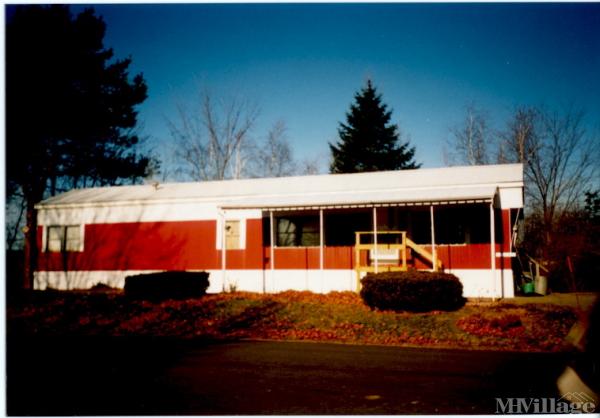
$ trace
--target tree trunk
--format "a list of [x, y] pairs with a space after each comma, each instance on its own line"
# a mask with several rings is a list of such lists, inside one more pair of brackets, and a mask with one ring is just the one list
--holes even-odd
[[8, 250], [13, 250], [13, 246], [15, 243], [19, 234], [20, 224], [26, 207], [26, 203], [23, 198], [20, 203], [20, 208], [18, 217], [12, 230], [7, 237], [7, 241], [6, 248]]
[[38, 250], [37, 245], [37, 220], [34, 207], [36, 200], [34, 199], [28, 199], [26, 196], [27, 202], [25, 234], [24, 251], [24, 266], [23, 289], [29, 289], [33, 288], [34, 274], [35, 269], [36, 271]]
[[56, 191], [57, 179], [56, 175], [54, 175], [51, 177], [50, 184], [50, 195], [52, 196], [56, 195]]

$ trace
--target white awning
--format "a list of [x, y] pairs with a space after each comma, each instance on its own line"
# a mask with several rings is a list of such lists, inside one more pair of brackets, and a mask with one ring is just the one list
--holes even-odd
[[308, 209], [400, 206], [438, 205], [447, 204], [492, 203], [498, 187], [490, 186], [485, 187], [423, 188], [380, 191], [373, 191], [304, 194], [300, 195], [286, 195], [265, 197], [258, 199], [242, 199], [238, 202], [230, 200], [220, 207], [224, 209], [256, 209], [280, 211]]

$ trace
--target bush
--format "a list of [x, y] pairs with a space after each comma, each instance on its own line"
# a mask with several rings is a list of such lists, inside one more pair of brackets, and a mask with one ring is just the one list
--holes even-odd
[[420, 312], [435, 310], [456, 310], [463, 306], [466, 300], [462, 297], [463, 286], [457, 277], [451, 274], [420, 271], [408, 271], [406, 272], [388, 272], [376, 274], [369, 274], [361, 280], [362, 287], [360, 295], [367, 306], [383, 310], [402, 310]]
[[99, 293], [104, 292], [108, 292], [116, 290], [117, 289], [103, 283], [98, 283], [89, 289], [91, 293], [92, 292], [97, 292]]
[[209, 285], [208, 272], [193, 272], [173, 271], [171, 272], [166, 272], [136, 275], [126, 277], [124, 289], [126, 296], [135, 299], [140, 299], [157, 301], [168, 299], [185, 299], [204, 296]]
[[24, 291], [23, 287], [24, 269], [24, 258], [23, 251], [7, 250], [6, 253], [6, 279], [5, 283], [6, 287], [6, 298], [8, 303], [16, 302], [22, 298]]

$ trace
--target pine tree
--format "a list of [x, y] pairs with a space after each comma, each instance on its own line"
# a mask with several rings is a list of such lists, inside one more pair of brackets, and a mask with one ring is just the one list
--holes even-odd
[[33, 265], [37, 249], [37, 230], [34, 205], [46, 196], [75, 187], [133, 182], [145, 176], [155, 162], [151, 157], [139, 153], [139, 139], [135, 132], [137, 117], [136, 107], [147, 98], [147, 86], [141, 74], [131, 77], [129, 73], [130, 59], [114, 59], [112, 50], [104, 47], [103, 42], [106, 26], [102, 18], [95, 15], [93, 9], [88, 9], [73, 17], [68, 6], [58, 5], [47, 6], [11, 6], [6, 29], [6, 137], [7, 165], [6, 170], [9, 196], [19, 190], [26, 204], [25, 263], [26, 286], [31, 285]]
[[397, 125], [390, 123], [391, 114], [369, 79], [366, 87], [355, 95], [355, 100], [346, 116], [346, 123], [341, 123], [338, 131], [340, 139], [336, 144], [329, 144], [332, 155], [332, 162], [329, 170], [333, 173], [347, 173], [407, 169], [413, 169], [421, 167], [414, 160], [415, 147], [411, 147], [408, 141], [404, 142], [400, 141], [400, 133]]

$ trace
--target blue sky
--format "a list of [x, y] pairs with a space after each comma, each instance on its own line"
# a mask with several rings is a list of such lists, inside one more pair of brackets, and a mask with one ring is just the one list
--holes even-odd
[[[253, 136], [260, 138], [275, 121], [282, 119], [288, 125], [288, 134], [297, 158], [328, 158], [328, 142], [336, 141], [338, 123], [343, 120], [355, 93], [370, 77], [393, 112], [393, 119], [416, 147], [416, 159], [426, 167], [443, 166], [442, 144], [449, 135], [449, 128], [459, 123], [464, 114], [464, 106], [471, 102], [484, 109], [495, 126], [500, 127], [516, 105], [541, 105], [560, 108], [573, 104], [586, 110], [590, 129], [598, 131], [600, 122], [600, 4], [554, 4], [244, 4], [120, 5], [98, 4], [93, 7], [107, 22], [105, 45], [114, 48], [117, 57], [132, 56], [134, 72], [143, 72], [149, 86], [149, 98], [140, 108], [140, 120], [157, 153], [166, 155], [169, 138], [165, 118], [174, 118], [176, 100], [192, 103], [200, 87], [207, 87], [218, 96], [239, 95], [256, 102], [262, 111]], [[72, 6], [75, 12], [82, 6]]]

